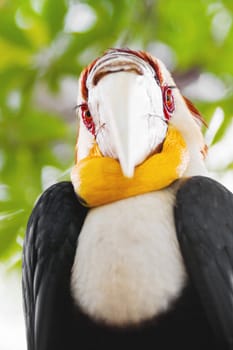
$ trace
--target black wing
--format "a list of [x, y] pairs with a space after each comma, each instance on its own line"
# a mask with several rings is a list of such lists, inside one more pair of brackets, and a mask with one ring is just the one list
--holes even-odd
[[177, 192], [175, 212], [176, 229], [181, 249], [190, 277], [194, 284], [200, 296], [208, 318], [220, 342], [228, 344], [230, 349], [233, 349], [233, 194], [223, 186], [217, 182], [207, 177], [196, 176], [186, 181]]
[[29, 220], [24, 244], [23, 259], [23, 293], [25, 317], [27, 336], [28, 350], [36, 350], [69, 349], [69, 342], [72, 342], [71, 336], [72, 328], [72, 301], [70, 293], [70, 276], [76, 249], [77, 239], [84, 221], [87, 211], [78, 201], [70, 182], [62, 182], [52, 186], [42, 195], [34, 208]]

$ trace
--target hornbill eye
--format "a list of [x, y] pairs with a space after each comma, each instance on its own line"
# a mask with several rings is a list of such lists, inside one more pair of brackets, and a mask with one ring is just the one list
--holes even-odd
[[89, 110], [86, 110], [85, 113], [85, 118], [91, 118], [91, 115]]
[[83, 122], [86, 127], [91, 134], [95, 136], [95, 125], [93, 119], [86, 103], [85, 103], [80, 106], [81, 108], [81, 114]]
[[174, 98], [172, 90], [172, 87], [168, 86], [164, 86], [162, 87], [163, 99], [164, 113], [167, 120], [169, 120], [170, 119], [173, 112], [175, 108]]

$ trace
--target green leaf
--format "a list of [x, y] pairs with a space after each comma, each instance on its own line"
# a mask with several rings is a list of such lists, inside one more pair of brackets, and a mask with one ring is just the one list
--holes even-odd
[[0, 37], [1, 37], [15, 45], [25, 48], [30, 48], [32, 47], [30, 42], [24, 33], [23, 30], [18, 27], [17, 27], [14, 16], [15, 12], [11, 13], [10, 11], [2, 10], [1, 9], [0, 16]]
[[51, 38], [54, 38], [57, 34], [59, 32], [63, 30], [64, 22], [64, 18], [66, 14], [67, 10], [67, 2], [64, 0], [58, 0], [60, 1], [54, 0], [46, 0], [44, 4], [43, 11], [42, 16], [43, 14], [44, 19], [47, 23], [47, 25], [50, 31]]

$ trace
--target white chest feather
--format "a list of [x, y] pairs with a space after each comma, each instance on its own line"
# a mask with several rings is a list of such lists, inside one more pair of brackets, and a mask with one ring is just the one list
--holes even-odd
[[82, 309], [86, 313], [93, 318], [118, 326], [137, 323], [155, 316], [166, 309], [171, 302], [179, 295], [186, 280], [186, 274], [176, 237], [173, 219], [173, 207], [174, 197], [171, 189], [131, 198], [91, 210], [88, 215], [79, 237], [75, 260], [73, 267], [71, 284], [73, 296], [76, 302]]

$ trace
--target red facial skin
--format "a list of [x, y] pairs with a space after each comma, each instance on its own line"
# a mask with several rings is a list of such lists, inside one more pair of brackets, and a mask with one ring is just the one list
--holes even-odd
[[162, 87], [163, 103], [164, 114], [167, 121], [171, 118], [172, 114], [173, 113], [175, 109], [174, 96], [173, 97], [172, 87], [166, 86], [166, 85]]
[[92, 117], [88, 108], [88, 105], [85, 103], [84, 103], [80, 106], [81, 110], [81, 114], [83, 122], [86, 127], [91, 134], [95, 136], [95, 125]]

